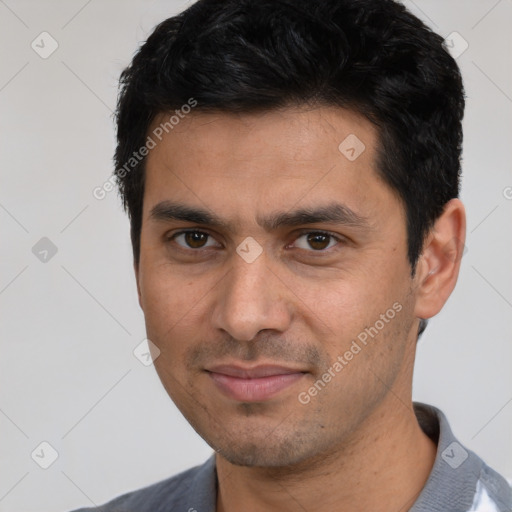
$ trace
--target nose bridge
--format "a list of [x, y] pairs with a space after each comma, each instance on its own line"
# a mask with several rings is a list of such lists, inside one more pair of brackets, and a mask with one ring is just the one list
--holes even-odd
[[217, 327], [227, 331], [233, 338], [249, 342], [261, 329], [285, 330], [289, 321], [288, 309], [282, 287], [271, 269], [266, 255], [262, 253], [254, 260], [250, 262], [238, 254], [233, 255], [231, 269], [219, 285], [219, 290], [214, 318]]

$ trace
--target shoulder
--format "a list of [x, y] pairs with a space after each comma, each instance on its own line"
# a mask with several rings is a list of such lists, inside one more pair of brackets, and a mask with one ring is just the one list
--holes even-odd
[[456, 439], [443, 412], [432, 406], [415, 402], [414, 411], [421, 427], [425, 433], [437, 443], [437, 455], [432, 470], [426, 483], [410, 512], [455, 511], [488, 512], [512, 512], [512, 494], [510, 486], [504, 477], [491, 468], [475, 453], [466, 447]]
[[166, 512], [170, 510], [207, 510], [211, 508], [210, 504], [215, 502], [215, 464], [214, 455], [202, 465], [194, 467], [167, 479], [143, 488], [120, 496], [99, 507], [83, 508], [74, 512]]
[[512, 510], [512, 486], [504, 477], [491, 468], [484, 462], [482, 462], [481, 470], [479, 476], [475, 493], [474, 499], [471, 510], [476, 512], [499, 511], [508, 512]]

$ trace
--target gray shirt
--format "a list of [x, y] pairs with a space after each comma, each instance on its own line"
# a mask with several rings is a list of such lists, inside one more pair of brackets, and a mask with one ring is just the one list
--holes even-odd
[[[426, 484], [409, 512], [512, 512], [512, 491], [506, 480], [483, 462], [477, 455], [460, 444], [455, 438], [444, 414], [438, 408], [414, 402], [414, 409], [420, 425], [424, 432], [435, 441], [438, 447], [435, 462]], [[203, 465], [192, 468], [168, 479], [136, 491], [121, 496], [98, 508], [81, 509], [75, 512], [215, 512], [216, 506], [217, 481], [214, 454]]]

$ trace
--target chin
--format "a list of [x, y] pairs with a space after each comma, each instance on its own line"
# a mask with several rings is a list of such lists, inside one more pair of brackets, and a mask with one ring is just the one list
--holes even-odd
[[274, 468], [290, 466], [299, 461], [296, 461], [289, 457], [282, 457], [278, 456], [274, 453], [266, 453], [262, 451], [261, 446], [254, 446], [239, 452], [235, 452], [232, 450], [218, 450], [218, 453], [229, 462], [234, 465], [248, 467], [270, 467]]
[[266, 467], [270, 468], [289, 467], [299, 464], [311, 456], [302, 444], [294, 440], [281, 440], [281, 442], [275, 442], [269, 443], [269, 436], [264, 439], [253, 440], [249, 441], [233, 440], [215, 445], [212, 445], [217, 453], [233, 465], [249, 467]]

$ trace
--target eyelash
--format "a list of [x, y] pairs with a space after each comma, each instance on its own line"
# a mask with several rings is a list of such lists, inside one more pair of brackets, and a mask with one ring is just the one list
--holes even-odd
[[[305, 235], [311, 234], [315, 234], [327, 236], [335, 240], [339, 244], [344, 242], [344, 239], [338, 235], [336, 235], [327, 231], [319, 230], [301, 230], [294, 241], [300, 238]], [[196, 229], [191, 229], [187, 230], [183, 230], [175, 233], [167, 237], [167, 241], [170, 242], [174, 241], [175, 238], [183, 234], [192, 233], [198, 233], [206, 235], [211, 238], [215, 238], [211, 234], [205, 231], [200, 230]], [[320, 250], [316, 250], [312, 249], [311, 250], [301, 249], [300, 250], [308, 252], [315, 254], [320, 254], [325, 253], [331, 250], [334, 246], [329, 248]], [[186, 248], [182, 246], [178, 245], [179, 249], [189, 252], [198, 252], [205, 249], [201, 248], [193, 249], [195, 248]]]

